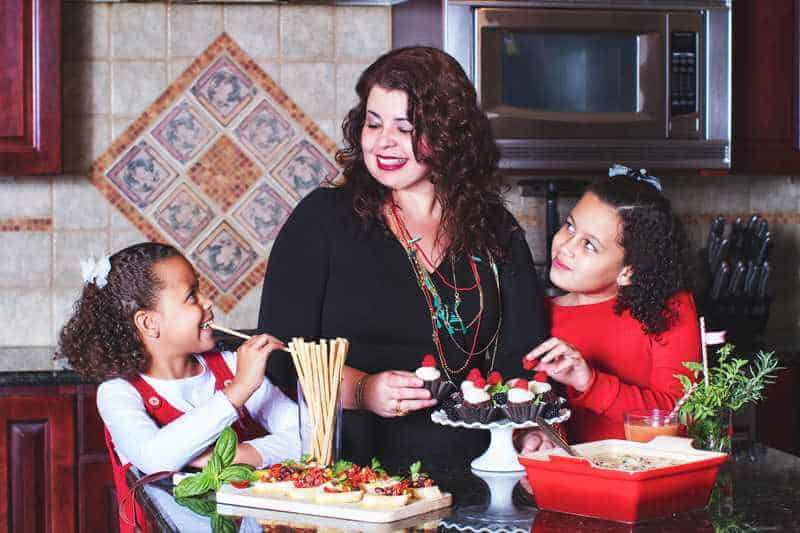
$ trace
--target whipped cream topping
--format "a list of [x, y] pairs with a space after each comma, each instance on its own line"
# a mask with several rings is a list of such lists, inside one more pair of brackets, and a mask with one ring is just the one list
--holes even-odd
[[416, 369], [415, 373], [417, 377], [425, 381], [430, 381], [435, 380], [440, 378], [441, 372], [437, 368], [433, 367], [420, 367]]
[[514, 388], [508, 391], [508, 401], [512, 403], [519, 403], [528, 401], [532, 401], [534, 397], [534, 393], [529, 390]]
[[549, 383], [533, 381], [529, 382], [529, 389], [532, 393], [537, 394], [541, 394], [550, 391], [552, 387]]
[[476, 404], [488, 401], [490, 400], [490, 395], [484, 390], [473, 386], [470, 388], [462, 389], [462, 393], [464, 401], [472, 404]]

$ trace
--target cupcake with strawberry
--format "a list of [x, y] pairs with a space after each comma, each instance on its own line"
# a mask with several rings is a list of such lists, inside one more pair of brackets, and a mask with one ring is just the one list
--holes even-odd
[[478, 369], [473, 369], [468, 375], [466, 380], [461, 384], [461, 403], [455, 407], [456, 411], [461, 419], [468, 423], [478, 422], [479, 423], [489, 423], [494, 419], [495, 413], [495, 408], [491, 398], [488, 392], [489, 387]]
[[426, 354], [423, 357], [420, 367], [415, 370], [415, 375], [423, 381], [423, 388], [429, 390], [433, 399], [441, 400], [454, 390], [453, 383], [441, 379], [441, 372], [437, 369], [436, 360], [432, 354]]
[[504, 407], [505, 414], [515, 423], [522, 423], [535, 419], [538, 411], [538, 404], [534, 401], [535, 395], [529, 388], [528, 381], [524, 379], [518, 379], [514, 381], [513, 387], [508, 392], [508, 397], [507, 402]]

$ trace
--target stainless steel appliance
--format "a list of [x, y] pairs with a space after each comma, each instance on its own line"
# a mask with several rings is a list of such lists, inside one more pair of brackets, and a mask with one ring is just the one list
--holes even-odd
[[618, 161], [651, 169], [722, 169], [730, 167], [731, 81], [731, 0], [534, 0], [502, 1], [446, 0], [444, 49], [459, 60], [475, 83], [483, 108], [488, 112], [502, 155], [501, 167], [516, 169], [601, 170]]

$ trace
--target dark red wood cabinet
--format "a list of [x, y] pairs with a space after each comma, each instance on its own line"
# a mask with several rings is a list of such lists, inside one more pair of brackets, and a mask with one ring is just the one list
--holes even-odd
[[91, 385], [0, 387], [0, 533], [92, 532], [117, 530], [116, 500], [111, 469], [103, 439], [103, 427], [95, 406], [95, 387]]
[[61, 0], [0, 0], [0, 175], [29, 175], [61, 172], [62, 161], [61, 142], [61, 22], [60, 18]]
[[800, 72], [800, 0], [740, 0], [733, 3], [733, 167], [735, 171], [788, 172], [800, 171]]

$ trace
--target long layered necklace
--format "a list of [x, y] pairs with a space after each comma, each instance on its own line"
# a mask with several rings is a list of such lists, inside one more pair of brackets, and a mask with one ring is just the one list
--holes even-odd
[[[412, 237], [399, 214], [397, 205], [393, 202], [390, 206], [396, 234], [406, 250], [415, 278], [427, 304], [432, 324], [432, 339], [437, 351], [441, 365], [448, 379], [453, 382], [452, 376], [462, 373], [469, 368], [473, 358], [492, 349], [490, 369], [493, 368], [502, 321], [502, 307], [500, 299], [500, 289], [498, 268], [490, 253], [488, 259], [494, 277], [498, 300], [499, 314], [497, 327], [493, 335], [484, 347], [476, 350], [484, 309], [484, 295], [477, 264], [481, 258], [469, 256], [468, 261], [475, 283], [468, 287], [459, 287], [457, 283], [455, 257], [450, 253], [450, 261], [452, 276], [452, 283], [442, 275], [425, 253], [419, 243], [420, 239]], [[459, 310], [462, 292], [468, 292], [478, 289], [479, 310], [470, 322], [465, 324]], [[439, 331], [444, 329], [454, 345], [467, 357], [462, 365], [456, 369], [447, 363]], [[421, 264], [420, 258], [426, 262], [442, 283], [454, 291], [453, 305], [448, 307], [440, 295], [427, 268]], [[466, 338], [468, 331], [475, 326], [471, 345], [468, 349], [457, 340], [455, 336], [458, 332]]]

